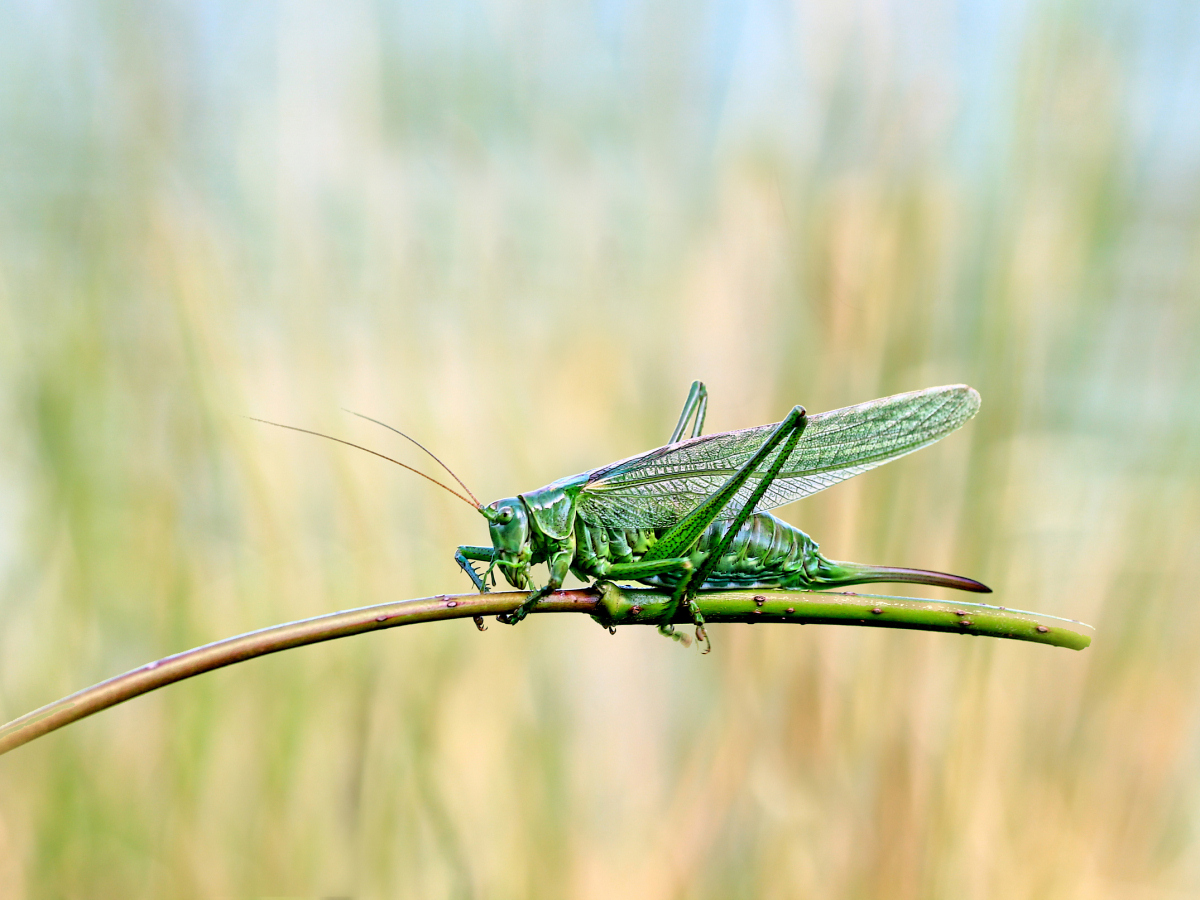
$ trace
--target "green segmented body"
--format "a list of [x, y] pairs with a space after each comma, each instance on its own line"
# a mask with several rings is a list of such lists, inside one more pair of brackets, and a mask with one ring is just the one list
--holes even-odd
[[[671, 635], [674, 611], [685, 603], [702, 636], [704, 622], [692, 598], [697, 591], [750, 588], [803, 590], [878, 582], [907, 582], [986, 592], [990, 589], [975, 580], [947, 573], [828, 560], [807, 534], [767, 513], [935, 442], [964, 424], [979, 408], [979, 394], [965, 385], [950, 385], [890, 396], [813, 416], [797, 405], [779, 424], [702, 436], [707, 394], [703, 384], [695, 382], [671, 440], [662, 447], [479, 508], [489, 523], [492, 547], [460, 546], [455, 559], [480, 590], [486, 590], [486, 579], [497, 567], [515, 588], [528, 588], [530, 566], [545, 562], [551, 577], [506, 621], [517, 622], [544, 596], [560, 587], [569, 571], [581, 578], [633, 582], [671, 589], [672, 599], [659, 628]], [[471, 565], [472, 559], [490, 563], [482, 577]], [[690, 439], [684, 436], [687, 424], [694, 417]]]
[[[830, 573], [831, 565], [818, 551], [818, 544], [802, 531], [767, 513], [760, 513], [751, 516], [738, 531], [726, 553], [716, 562], [707, 579], [696, 587], [701, 590], [757, 588], [806, 589], [822, 585]], [[575, 574], [580, 577], [605, 578], [613, 563], [638, 562], [666, 529], [629, 529], [588, 524], [577, 520]], [[726, 535], [730, 524], [729, 520], [717, 520], [705, 529], [689, 557], [697, 569], [720, 544]], [[680, 574], [669, 572], [635, 580], [653, 586], [674, 588], [680, 581]]]
[[[707, 390], [699, 381], [693, 383], [678, 423], [665, 446], [483, 506], [452, 471], [424, 447], [399, 431], [451, 473], [466, 495], [405, 464], [351, 442], [291, 426], [283, 426], [362, 449], [414, 471], [476, 508], [488, 523], [492, 546], [461, 545], [454, 559], [481, 593], [496, 583], [497, 569], [514, 588], [531, 591], [519, 608], [498, 618], [511, 625], [521, 621], [543, 598], [560, 589], [570, 572], [583, 579], [637, 582], [672, 591], [658, 623], [661, 633], [680, 639], [674, 628], [676, 613], [682, 608], [696, 627], [697, 637], [710, 649], [697, 592], [749, 588], [801, 590], [880, 582], [910, 582], [982, 593], [991, 589], [972, 579], [940, 572], [828, 560], [808, 535], [767, 512], [927, 446], [965, 424], [979, 409], [980, 395], [967, 385], [949, 385], [889, 396], [809, 417], [804, 407], [796, 404], [780, 423], [703, 436]], [[531, 584], [530, 566], [545, 563], [550, 578], [541, 588]], [[482, 574], [473, 563], [488, 563]]]

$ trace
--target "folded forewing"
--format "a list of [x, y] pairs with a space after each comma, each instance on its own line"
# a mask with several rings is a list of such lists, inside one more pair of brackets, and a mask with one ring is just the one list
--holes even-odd
[[[980, 407], [979, 393], [965, 385], [952, 385], [901, 394], [811, 416], [803, 435], [756, 509], [760, 512], [785, 505], [935, 442], [968, 421]], [[595, 471], [580, 493], [578, 512], [588, 522], [626, 528], [668, 528], [713, 493], [753, 455], [778, 425], [767, 425], [749, 429], [703, 436], [641, 454]], [[761, 476], [752, 474], [722, 515], [732, 518], [758, 485]], [[773, 455], [761, 464], [761, 472], [769, 469]]]

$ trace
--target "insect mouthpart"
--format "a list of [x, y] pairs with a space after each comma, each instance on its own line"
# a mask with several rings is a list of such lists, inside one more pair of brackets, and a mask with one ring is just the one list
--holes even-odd
[[497, 563], [497, 567], [500, 568], [510, 585], [519, 590], [529, 589], [529, 574], [530, 566], [527, 561], [523, 561], [519, 559], [509, 559], [501, 558]]

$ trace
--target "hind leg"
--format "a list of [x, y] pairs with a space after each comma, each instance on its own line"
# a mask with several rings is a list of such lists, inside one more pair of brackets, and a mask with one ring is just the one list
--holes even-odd
[[689, 420], [694, 414], [695, 420], [690, 437], [698, 437], [702, 432], [706, 412], [707, 400], [707, 391], [705, 385], [699, 381], [695, 381], [692, 385], [685, 403], [678, 423], [668, 442], [668, 446], [682, 440]]
[[721, 543], [694, 572], [686, 573], [674, 590], [671, 603], [660, 626], [661, 633], [673, 635], [674, 630], [672, 621], [680, 603], [685, 603], [698, 630], [698, 636], [706, 640], [703, 617], [693, 599], [695, 591], [691, 586], [699, 587], [731, 543], [734, 536], [749, 517], [787, 461], [807, 423], [804, 407], [796, 406], [776, 428], [759, 449], [725, 484], [666, 532], [642, 558], [642, 563], [669, 558], [679, 558], [690, 555], [703, 532], [721, 514], [751, 477], [760, 471], [772, 453], [784, 442], [783, 448], [761, 476], [760, 482], [739, 511]]

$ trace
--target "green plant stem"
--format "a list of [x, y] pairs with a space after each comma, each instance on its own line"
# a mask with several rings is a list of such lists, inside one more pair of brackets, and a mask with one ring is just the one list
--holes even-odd
[[[85, 717], [152, 690], [235, 663], [300, 646], [398, 626], [439, 620], [491, 616], [515, 611], [528, 595], [525, 591], [435, 596], [359, 608], [265, 628], [169, 656], [99, 683], [25, 715], [0, 728], [0, 754]], [[927, 630], [1023, 640], [1080, 650], [1088, 647], [1092, 638], [1066, 626], [1080, 624], [982, 604], [944, 602], [853, 593], [751, 591], [705, 592], [695, 598], [708, 622], [835, 624]], [[606, 627], [637, 624], [657, 625], [669, 603], [669, 596], [654, 591], [625, 589], [605, 583], [597, 588], [558, 591], [541, 600], [534, 613], [572, 612], [589, 614]], [[675, 621], [685, 625], [689, 620], [682, 610]]]

